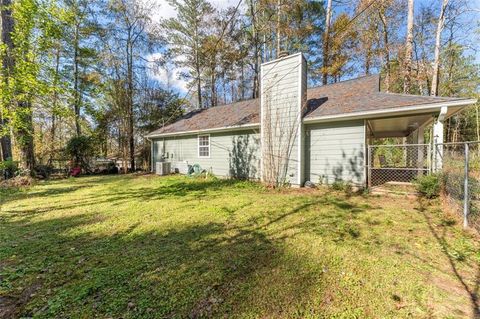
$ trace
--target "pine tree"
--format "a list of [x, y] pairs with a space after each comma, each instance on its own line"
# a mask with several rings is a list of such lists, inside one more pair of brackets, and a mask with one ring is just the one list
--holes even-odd
[[197, 101], [197, 106], [201, 109], [204, 105], [202, 98], [202, 72], [205, 64], [202, 58], [202, 44], [205, 40], [207, 27], [206, 23], [208, 15], [212, 14], [214, 11], [213, 7], [205, 0], [186, 0], [182, 2], [175, 0], [169, 0], [169, 3], [174, 7], [177, 12], [177, 17], [163, 21], [162, 25], [165, 32], [164, 40], [168, 45], [173, 55], [178, 57], [176, 64], [189, 70], [188, 74], [183, 75], [188, 79], [193, 81], [189, 84], [192, 86], [196, 85]]

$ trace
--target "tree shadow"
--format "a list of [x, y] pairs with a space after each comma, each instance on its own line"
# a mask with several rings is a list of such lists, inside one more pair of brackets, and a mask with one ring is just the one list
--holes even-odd
[[228, 187], [234, 186], [239, 181], [228, 179], [218, 179], [212, 178], [205, 180], [196, 179], [188, 180], [180, 180], [168, 185], [162, 185], [158, 187], [145, 187], [130, 189], [126, 189], [122, 191], [116, 191], [113, 195], [109, 193], [105, 194], [105, 198], [99, 201], [115, 203], [115, 205], [119, 205], [126, 201], [130, 201], [134, 200], [139, 202], [169, 198], [177, 198], [186, 201], [195, 198], [199, 199], [208, 196], [210, 199], [220, 195], [216, 193]]
[[62, 187], [58, 187], [50, 188], [42, 190], [37, 190], [33, 189], [33, 190], [24, 191], [20, 190], [7, 196], [0, 198], [0, 205], [15, 201], [20, 200], [27, 198], [31, 199], [39, 197], [57, 197], [62, 195], [68, 193], [74, 192], [81, 189], [90, 187], [90, 184], [82, 184], [78, 185]]
[[[270, 238], [261, 228], [233, 227], [220, 223], [207, 222], [195, 225], [177, 226], [173, 228], [143, 231], [136, 222], [114, 233], [98, 231], [97, 227], [106, 221], [93, 213], [84, 215], [47, 219], [26, 218], [20, 219], [12, 217], [2, 221], [6, 228], [0, 260], [10, 261], [10, 265], [1, 271], [5, 286], [12, 287], [9, 294], [2, 296], [10, 305], [8, 317], [72, 317], [81, 316], [85, 317], [102, 316], [190, 318], [210, 317], [219, 314], [226, 316], [254, 308], [265, 314], [283, 313], [284, 298], [290, 298], [294, 295], [298, 304], [308, 304], [310, 292], [321, 274], [306, 271], [303, 280], [284, 276], [282, 272], [291, 273], [303, 267], [305, 261], [298, 256], [287, 256], [281, 241]], [[264, 275], [271, 274], [274, 269], [283, 282], [275, 283], [265, 291]], [[262, 299], [254, 296], [259, 290], [266, 294]], [[35, 292], [29, 293], [34, 286]]]
[[442, 226], [440, 232], [437, 228], [421, 202], [419, 210], [422, 214], [426, 222], [431, 233], [441, 248], [442, 252], [447, 259], [450, 268], [456, 279], [470, 299], [472, 318], [480, 318], [480, 300], [479, 296], [480, 288], [480, 264], [477, 264], [477, 273], [476, 273], [473, 286], [468, 283], [468, 279], [459, 271], [458, 262], [453, 257], [453, 251], [447, 239], [447, 227]]
[[258, 148], [258, 138], [256, 140], [249, 135], [240, 135], [232, 138], [232, 147], [229, 151], [229, 172], [230, 176], [234, 178], [243, 180], [250, 179], [257, 177], [257, 167], [258, 161], [255, 155], [256, 151]]
[[342, 150], [342, 163], [335, 165], [332, 169], [332, 174], [334, 178], [334, 182], [345, 182], [350, 183], [361, 184], [364, 178], [364, 158], [363, 151], [357, 151], [357, 148], [353, 150], [354, 155], [348, 156], [344, 150]]

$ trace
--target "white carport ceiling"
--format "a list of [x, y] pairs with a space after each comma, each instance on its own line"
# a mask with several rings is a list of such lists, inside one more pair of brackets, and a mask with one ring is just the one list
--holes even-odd
[[[438, 112], [432, 112], [434, 113], [418, 114], [413, 114], [409, 116], [402, 116], [385, 118], [373, 119], [368, 120], [368, 126], [370, 130], [375, 138], [396, 137], [405, 137], [420, 126], [425, 126], [431, 123], [438, 114]], [[449, 107], [446, 117], [447, 119], [462, 110], [462, 107]]]
[[414, 130], [432, 120], [433, 116], [432, 114], [425, 114], [421, 115], [416, 115], [404, 117], [386, 118], [369, 120], [369, 127], [372, 132], [374, 137], [378, 138], [393, 137], [405, 137], [409, 135]]

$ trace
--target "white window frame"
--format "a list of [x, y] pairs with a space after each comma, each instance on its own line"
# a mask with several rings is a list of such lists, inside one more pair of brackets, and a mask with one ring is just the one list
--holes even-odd
[[[198, 158], [210, 158], [211, 150], [211, 145], [210, 134], [199, 134], [197, 138], [197, 152]], [[202, 146], [200, 145], [200, 141], [201, 137], [208, 137], [208, 150], [208, 156], [200, 155], [200, 147], [207, 147], [207, 146], [203, 145]]]

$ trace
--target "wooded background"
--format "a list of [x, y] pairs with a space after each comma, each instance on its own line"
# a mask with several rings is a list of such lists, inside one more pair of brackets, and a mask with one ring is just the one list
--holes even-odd
[[[79, 141], [86, 141], [95, 156], [121, 159], [127, 167], [147, 167], [149, 146], [143, 135], [175, 120], [187, 111], [258, 97], [260, 64], [276, 58], [281, 51], [304, 52], [308, 61], [308, 86], [322, 85], [372, 73], [381, 73], [383, 91], [411, 94], [471, 97], [478, 97], [480, 81], [479, 57], [480, 9], [469, 0], [325, 0], [240, 0], [231, 7], [218, 9], [206, 0], [168, 0], [168, 5], [175, 9], [176, 17], [158, 20], [167, 3], [150, 0], [0, 0], [1, 19], [0, 128], [2, 161], [13, 160], [32, 173], [38, 165], [52, 165], [55, 161], [69, 159], [64, 150]], [[479, 104], [448, 120], [446, 131], [446, 141], [480, 140]], [[181, 82], [187, 84], [183, 89], [175, 84]]]

